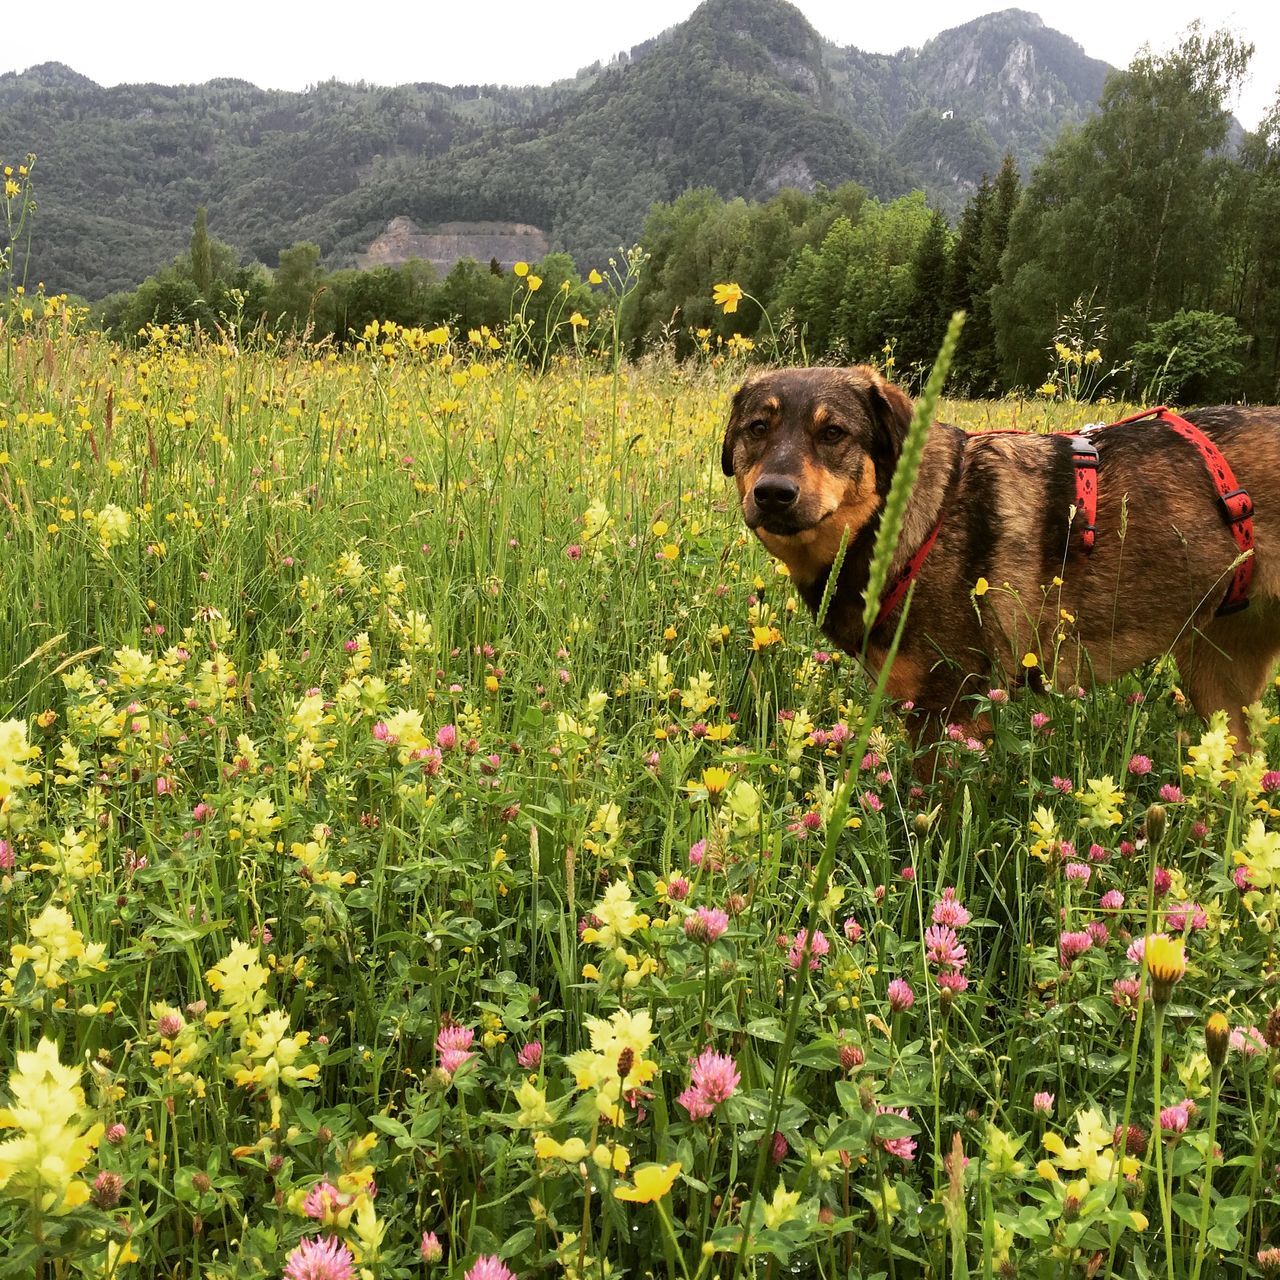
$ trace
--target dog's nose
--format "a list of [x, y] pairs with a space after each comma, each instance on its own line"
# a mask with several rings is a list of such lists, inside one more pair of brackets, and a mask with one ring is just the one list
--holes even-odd
[[779, 510], [789, 507], [795, 503], [799, 494], [799, 484], [785, 475], [766, 475], [757, 481], [753, 489], [753, 497], [758, 507]]

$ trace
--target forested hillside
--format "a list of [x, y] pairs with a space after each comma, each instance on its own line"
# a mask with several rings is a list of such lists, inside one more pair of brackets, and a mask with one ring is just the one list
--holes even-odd
[[705, 185], [724, 198], [765, 199], [784, 187], [806, 191], [854, 180], [877, 197], [891, 198], [918, 187], [953, 215], [1008, 148], [1028, 172], [1065, 123], [1082, 121], [1096, 105], [1107, 68], [1030, 14], [1008, 9], [941, 34], [918, 49], [883, 56], [831, 45], [785, 0], [707, 0], [689, 19], [614, 62], [548, 88], [318, 85], [301, 94], [267, 91], [236, 80], [178, 87], [150, 85], [104, 88], [55, 63], [0, 77], [0, 157], [39, 156], [43, 199], [31, 270], [53, 288], [95, 298], [134, 285], [184, 247], [197, 206], [207, 207], [210, 226], [245, 259], [275, 267], [280, 251], [301, 239], [317, 243], [328, 266], [349, 265], [398, 216], [426, 228], [441, 222], [503, 221], [534, 225], [583, 265], [635, 240], [652, 204]]

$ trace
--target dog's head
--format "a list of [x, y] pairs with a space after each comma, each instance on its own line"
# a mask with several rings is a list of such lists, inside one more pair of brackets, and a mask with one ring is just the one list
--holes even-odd
[[870, 367], [796, 368], [767, 371], [751, 376], [735, 395], [722, 449], [722, 470], [736, 479], [745, 521], [770, 551], [786, 563], [801, 585], [832, 564], [845, 529], [851, 542], [881, 509], [912, 414], [912, 400]]

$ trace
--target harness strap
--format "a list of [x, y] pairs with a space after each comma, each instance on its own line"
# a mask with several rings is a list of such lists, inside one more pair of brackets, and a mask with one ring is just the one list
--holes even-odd
[[[1112, 425], [1122, 425], [1153, 417], [1162, 422], [1196, 448], [1217, 491], [1219, 512], [1242, 553], [1252, 552], [1254, 545], [1254, 507], [1249, 493], [1240, 486], [1230, 465], [1220, 450], [1200, 429], [1163, 405], [1125, 418]], [[1236, 566], [1226, 593], [1216, 612], [1217, 616], [1225, 616], [1247, 608], [1254, 569], [1254, 556], [1250, 553]]]
[[[1253, 504], [1249, 493], [1239, 485], [1232, 468], [1220, 450], [1201, 430], [1163, 405], [1118, 420], [1108, 426], [1121, 426], [1155, 417], [1196, 448], [1218, 493], [1217, 506], [1241, 553], [1252, 552], [1254, 545]], [[1083, 517], [1082, 543], [1087, 555], [1095, 549], [1099, 459], [1097, 448], [1086, 435], [1070, 434], [1077, 512]], [[872, 630], [878, 629], [899, 607], [937, 540], [944, 519], [941, 515], [883, 599]], [[1217, 616], [1227, 616], [1248, 606], [1254, 566], [1254, 555], [1248, 554], [1236, 567], [1226, 593], [1217, 610]], [[1022, 434], [1014, 431], [982, 434]]]
[[888, 593], [884, 596], [872, 630], [878, 629], [895, 611], [903, 601], [912, 583], [916, 579], [938, 536], [943, 523], [943, 517], [940, 515], [927, 537], [910, 559]]
[[1095, 545], [1098, 490], [1098, 473], [1099, 461], [1097, 447], [1084, 435], [1070, 435], [1070, 442], [1075, 482], [1075, 506], [1083, 521], [1081, 539], [1086, 554], [1091, 554]]

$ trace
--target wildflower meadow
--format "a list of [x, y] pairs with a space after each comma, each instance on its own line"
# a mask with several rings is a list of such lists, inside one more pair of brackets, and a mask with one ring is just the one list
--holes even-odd
[[[500, 332], [372, 326], [343, 348], [269, 334], [154, 327], [127, 348], [91, 332], [59, 298], [13, 291], [0, 328], [0, 1276], [309, 1280], [549, 1277], [1200, 1277], [1280, 1275], [1277, 1109], [1280, 1015], [1273, 941], [1280, 901], [1280, 754], [1274, 695], [1252, 711], [1255, 755], [1190, 713], [1165, 662], [1095, 692], [983, 691], [991, 738], [949, 735], [938, 780], [920, 784], [900, 721], [848, 656], [828, 650], [783, 573], [746, 532], [718, 463], [720, 434], [751, 343], [709, 343], [692, 361], [622, 360], [616, 331], [635, 261], [595, 273], [599, 320], [549, 313], [560, 342], [535, 351], [518, 319], [538, 273], [516, 273], [512, 325]], [[1092, 404], [942, 402], [939, 415], [971, 427], [1060, 428], [1099, 416]]]

